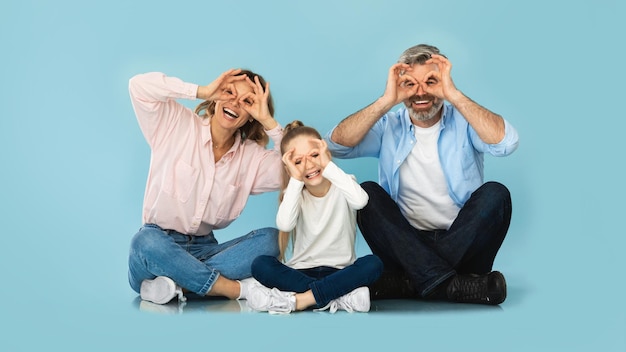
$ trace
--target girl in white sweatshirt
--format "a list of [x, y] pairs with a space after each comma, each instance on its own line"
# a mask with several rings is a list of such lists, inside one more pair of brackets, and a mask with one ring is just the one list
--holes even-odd
[[[252, 309], [274, 313], [287, 313], [312, 307], [322, 310], [329, 309], [333, 313], [338, 309], [366, 312], [370, 309], [370, 296], [368, 286], [379, 277], [383, 269], [382, 260], [371, 254], [357, 259], [355, 254], [356, 212], [367, 204], [368, 198], [367, 194], [356, 181], [354, 176], [346, 174], [332, 161], [326, 143], [315, 129], [304, 125], [299, 121], [294, 121], [285, 128], [281, 145], [284, 167], [281, 201], [276, 219], [279, 231], [280, 258], [264, 255], [256, 258], [252, 264], [252, 276], [264, 286], [256, 285], [247, 296], [248, 304]], [[291, 239], [293, 252], [289, 260], [284, 261], [286, 249]]]

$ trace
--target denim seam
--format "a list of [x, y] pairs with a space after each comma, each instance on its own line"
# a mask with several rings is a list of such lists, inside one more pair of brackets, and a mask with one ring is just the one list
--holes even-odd
[[433, 291], [436, 287], [449, 278], [455, 275], [456, 271], [452, 270], [451, 271], [444, 275], [439, 278], [422, 291], [421, 296], [425, 297]]
[[197, 294], [204, 296], [211, 290], [216, 281], [220, 275], [217, 271], [213, 270], [212, 269], [212, 273], [208, 280]]

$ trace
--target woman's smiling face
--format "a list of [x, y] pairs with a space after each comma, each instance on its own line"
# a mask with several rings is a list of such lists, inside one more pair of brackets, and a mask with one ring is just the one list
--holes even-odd
[[251, 104], [250, 100], [244, 101], [239, 101], [240, 97], [248, 93], [253, 91], [252, 87], [245, 81], [238, 81], [233, 84], [231, 88], [229, 88], [232, 98], [225, 101], [217, 101], [216, 104], [214, 118], [217, 118], [221, 126], [228, 129], [238, 129], [250, 120], [252, 117], [243, 109], [242, 104]]

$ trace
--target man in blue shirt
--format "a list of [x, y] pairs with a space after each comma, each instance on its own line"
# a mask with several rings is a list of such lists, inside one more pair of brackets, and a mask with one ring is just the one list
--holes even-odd
[[[329, 149], [337, 158], [379, 157], [379, 184], [366, 181], [362, 185], [369, 195], [369, 204], [358, 213], [358, 225], [372, 252], [384, 260], [385, 272], [379, 281], [371, 287], [372, 298], [421, 297], [471, 303], [500, 304], [506, 299], [506, 280], [500, 272], [492, 270], [494, 260], [508, 229], [511, 216], [511, 201], [508, 189], [498, 182], [483, 182], [483, 153], [506, 157], [518, 147], [518, 133], [506, 120], [471, 100], [455, 87], [450, 74], [452, 63], [433, 46], [420, 44], [406, 50], [390, 69], [384, 94], [370, 105], [344, 119], [326, 137]], [[394, 112], [389, 109], [402, 102], [405, 106]]]

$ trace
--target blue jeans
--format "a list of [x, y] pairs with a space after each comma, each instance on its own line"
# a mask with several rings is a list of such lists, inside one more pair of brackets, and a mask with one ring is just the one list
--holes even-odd
[[274, 228], [264, 228], [253, 231], [244, 236], [219, 244], [212, 233], [205, 236], [194, 236], [182, 234], [172, 230], [165, 230], [154, 224], [145, 224], [133, 238], [131, 242], [129, 257], [129, 282], [132, 289], [139, 293], [142, 280], [153, 279], [157, 276], [167, 276], [183, 288], [202, 296], [206, 295], [220, 275], [233, 280], [246, 278], [251, 276], [251, 264], [253, 259], [260, 255], [277, 256], [279, 252], [278, 247], [278, 230]]
[[346, 294], [359, 287], [370, 285], [378, 279], [383, 269], [383, 262], [374, 255], [367, 255], [356, 260], [353, 264], [341, 269], [323, 266], [306, 269], [293, 269], [280, 262], [276, 257], [266, 256], [259, 256], [252, 262], [252, 276], [264, 285], [271, 288], [275, 287], [282, 291], [301, 293], [312, 290], [318, 308], [326, 306], [330, 301]]
[[371, 250], [384, 262], [385, 272], [406, 274], [413, 288], [423, 297], [428, 296], [442, 283], [453, 275], [470, 273], [483, 274], [491, 271], [495, 257], [506, 235], [510, 222], [512, 208], [510, 194], [506, 187], [496, 182], [487, 182], [473, 192], [448, 230], [426, 231], [415, 229], [402, 214], [398, 206], [384, 189], [375, 182], [362, 182], [362, 186], [369, 196], [368, 205], [357, 213], [357, 222], [362, 233]]

